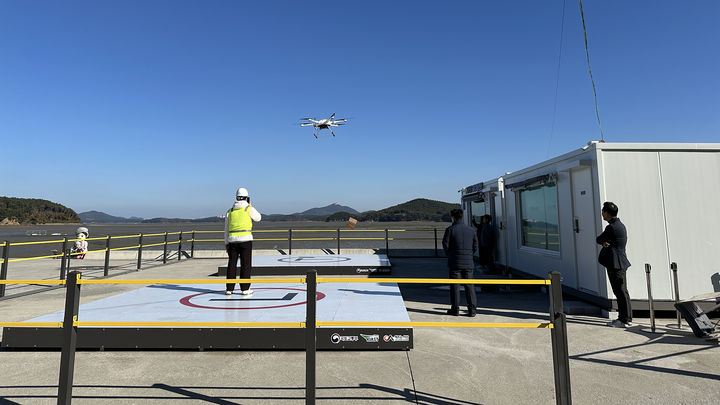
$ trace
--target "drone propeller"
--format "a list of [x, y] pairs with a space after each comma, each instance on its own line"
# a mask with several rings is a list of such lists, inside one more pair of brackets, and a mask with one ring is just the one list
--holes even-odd
[[312, 123], [301, 123], [299, 124], [301, 127], [315, 125]]

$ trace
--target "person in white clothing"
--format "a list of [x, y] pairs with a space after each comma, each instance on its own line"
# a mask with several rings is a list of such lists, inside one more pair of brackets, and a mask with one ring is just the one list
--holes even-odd
[[88, 243], [85, 239], [89, 236], [89, 230], [85, 227], [79, 227], [76, 231], [76, 237], [77, 239], [73, 245], [70, 250], [71, 258], [80, 259], [84, 259], [85, 254], [88, 250]]
[[[237, 275], [237, 262], [239, 257], [241, 268], [240, 279], [249, 279], [251, 276], [252, 264], [252, 223], [261, 221], [261, 215], [250, 203], [250, 199], [247, 189], [243, 188], [239, 188], [236, 193], [236, 200], [232, 207], [228, 210], [225, 219], [225, 244], [228, 255], [227, 280], [235, 279]], [[250, 283], [240, 283], [241, 294], [245, 296], [251, 295], [253, 292], [250, 288]], [[226, 283], [226, 294], [230, 295], [234, 292], [235, 283]]]

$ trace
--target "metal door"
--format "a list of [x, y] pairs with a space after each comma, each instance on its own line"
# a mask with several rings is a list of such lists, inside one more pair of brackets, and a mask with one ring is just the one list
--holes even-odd
[[597, 249], [595, 241], [596, 235], [595, 199], [593, 198], [592, 177], [591, 168], [583, 167], [571, 171], [572, 196], [573, 208], [573, 231], [574, 239], [577, 289], [588, 292], [599, 293], [600, 280], [597, 259]]

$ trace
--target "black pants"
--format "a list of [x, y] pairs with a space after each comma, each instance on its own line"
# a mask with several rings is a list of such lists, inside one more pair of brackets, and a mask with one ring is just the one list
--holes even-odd
[[493, 254], [493, 247], [480, 247], [479, 252], [479, 263], [487, 268], [489, 274], [498, 274], [494, 259]]
[[[475, 286], [471, 284], [465, 284], [464, 286], [467, 305], [468, 305], [468, 311], [474, 313], [476, 310], [476, 299]], [[474, 269], [450, 269], [449, 274], [449, 279], [458, 279], [463, 278], [468, 279], [472, 279]], [[460, 299], [459, 295], [460, 291], [460, 284], [451, 284], [450, 289], [451, 305], [452, 309], [456, 310], [459, 309]]]
[[[237, 242], [229, 243], [226, 247], [229, 258], [227, 270], [227, 279], [235, 279], [237, 275], [237, 266], [238, 256], [240, 259], [241, 269], [240, 278], [245, 279], [249, 279], [251, 276], [252, 264], [252, 241], [247, 241], [245, 242]], [[250, 289], [250, 283], [239, 283], [242, 291]], [[235, 282], [226, 284], [227, 291], [234, 291]]]
[[616, 297], [618, 305], [618, 319], [622, 322], [627, 323], [632, 321], [632, 313], [630, 297], [627, 288], [626, 269], [615, 269], [607, 268], [608, 277], [614, 294]]

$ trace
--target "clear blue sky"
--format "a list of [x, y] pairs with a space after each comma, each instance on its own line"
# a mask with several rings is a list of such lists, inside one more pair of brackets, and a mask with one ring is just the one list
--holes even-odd
[[[248, 187], [256, 207], [263, 213], [291, 213], [336, 202], [361, 210], [378, 209], [420, 197], [457, 202], [459, 188], [522, 168], [582, 146], [599, 136], [577, 1], [567, 0], [555, 124], [553, 117], [563, 1], [364, 1], [360, 2], [234, 1], [0, 1], [0, 195], [50, 199], [79, 211], [98, 210], [114, 215], [200, 217], [221, 214], [233, 201], [236, 187]], [[584, 8], [603, 129], [608, 142], [720, 142], [720, 1], [613, 1], [585, 0]], [[299, 117], [321, 117], [332, 113], [353, 118], [348, 125], [316, 141], [310, 128], [297, 127]]]

